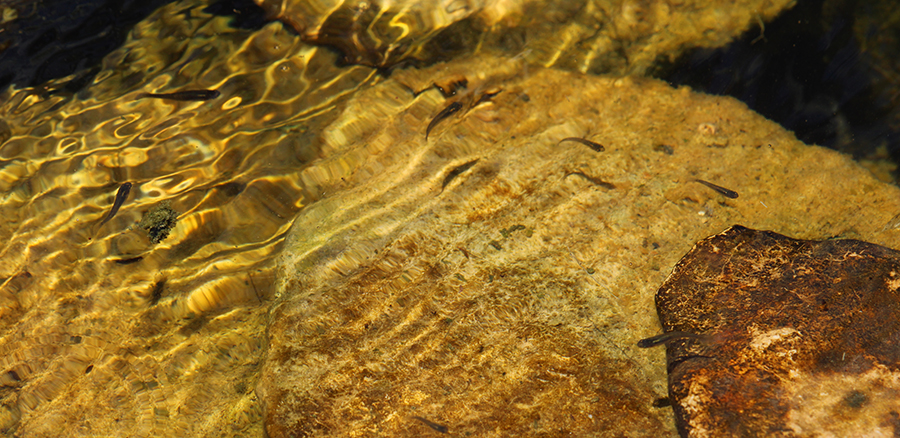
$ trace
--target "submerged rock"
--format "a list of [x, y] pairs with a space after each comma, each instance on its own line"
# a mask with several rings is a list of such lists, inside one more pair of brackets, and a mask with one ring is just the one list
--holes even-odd
[[900, 389], [900, 266], [900, 251], [856, 240], [795, 240], [779, 234], [736, 226], [700, 242], [683, 258], [655, 295], [661, 324], [666, 332], [686, 332], [704, 337], [682, 336], [668, 342], [667, 362], [670, 395], [681, 435], [695, 437], [795, 436], [893, 436], [900, 432], [900, 406], [896, 395]]
[[[271, 437], [355, 435], [373, 431], [390, 436], [421, 434], [430, 429], [418, 416], [460, 435], [485, 436], [589, 435], [599, 433], [674, 436], [676, 432], [670, 410], [653, 407], [667, 392], [660, 353], [635, 348], [635, 341], [656, 331], [652, 300], [657, 286], [693, 242], [738, 221], [803, 236], [856, 235], [897, 242], [900, 235], [890, 224], [900, 204], [896, 187], [881, 184], [848, 158], [822, 148], [807, 146], [736, 101], [672, 88], [657, 80], [585, 76], [552, 69], [526, 69], [517, 60], [492, 62], [474, 57], [419, 71], [398, 72], [389, 80], [356, 94], [343, 112], [322, 133], [330, 157], [304, 172], [330, 194], [300, 212], [286, 241], [276, 302], [268, 329], [268, 356], [256, 391], [265, 405], [266, 430]], [[435, 88], [415, 97], [415, 84], [463, 75], [470, 85], [464, 93], [446, 99]], [[456, 102], [461, 108], [435, 125], [432, 120]], [[724, 190], [715, 190], [696, 181], [708, 181]]]

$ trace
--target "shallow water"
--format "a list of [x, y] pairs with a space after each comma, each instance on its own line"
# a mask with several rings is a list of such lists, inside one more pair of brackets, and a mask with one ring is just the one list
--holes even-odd
[[[87, 418], [80, 428], [112, 426], [116, 430], [153, 435], [198, 427], [173, 421], [195, 410], [211, 412], [240, 409], [241, 419], [220, 420], [240, 429], [260, 412], [252, 399], [254, 367], [261, 359], [265, 312], [274, 287], [274, 259], [296, 212], [323, 195], [316, 183], [330, 168], [304, 172], [309, 163], [327, 153], [318, 149], [307, 121], [327, 118], [336, 100], [374, 78], [374, 69], [362, 67], [337, 68], [335, 53], [303, 45], [278, 22], [256, 32], [228, 27], [228, 18], [202, 13], [204, 4], [196, 2], [188, 20], [183, 5], [165, 7], [137, 26], [128, 42], [109, 56], [92, 84], [77, 94], [50, 94], [40, 89], [7, 90], [1, 97], [0, 181], [3, 246], [0, 265], [3, 341], [0, 368], [8, 371], [5, 383], [19, 395], [4, 405], [0, 429], [50, 432], [79, 417], [78, 412], [97, 402], [120, 413], [121, 418]], [[166, 200], [178, 214], [177, 224], [163, 241], [154, 245], [138, 224], [145, 213]], [[182, 89], [218, 89], [222, 96], [208, 101], [177, 101], [137, 97], [142, 91], [165, 92]], [[104, 224], [121, 183], [134, 184], [117, 215]], [[64, 419], [49, 430], [41, 423], [49, 416]]]
[[[137, 25], [126, 43], [105, 58], [102, 68], [89, 85], [75, 93], [64, 91], [65, 77], [35, 88], [9, 89], [0, 94], [0, 211], [5, 219], [0, 225], [0, 333], [0, 399], [0, 431], [36, 436], [58, 436], [61, 429], [81, 437], [109, 431], [135, 436], [262, 435], [263, 409], [254, 391], [266, 353], [265, 331], [280, 279], [277, 260], [295, 216], [307, 207], [346, 187], [344, 179], [359, 169], [369, 153], [390, 145], [376, 144], [337, 153], [339, 145], [359, 143], [374, 127], [345, 117], [348, 110], [368, 111], [364, 101], [349, 103], [350, 96], [388, 80], [375, 67], [342, 66], [335, 50], [309, 45], [280, 22], [270, 22], [258, 31], [230, 27], [228, 18], [204, 13], [205, 3], [194, 1], [167, 5]], [[591, 29], [591, 17], [605, 16], [600, 2], [590, 2], [587, 12], [572, 11], [558, 41], [531, 38], [528, 45], [508, 41], [501, 48], [518, 63], [507, 77], [527, 76], [530, 68], [553, 65], [580, 72], [643, 73], [658, 55], [673, 47], [643, 51], [636, 36], [645, 25], [627, 3], [616, 12], [629, 19], [601, 29]], [[154, 245], [139, 224], [146, 213], [166, 201], [179, 215], [169, 237]], [[192, 89], [216, 89], [220, 96], [203, 101], [179, 101], [137, 97], [146, 92], [165, 93]], [[368, 117], [406, 117], [418, 123], [431, 116], [398, 100], [396, 107]], [[115, 216], [105, 222], [123, 183], [134, 185]], [[432, 87], [430, 80], [407, 79], [413, 92]], [[420, 139], [424, 125], [410, 125], [400, 134]], [[610, 32], [630, 42], [613, 48]], [[421, 97], [436, 105], [440, 98], [434, 93]], [[484, 70], [496, 73], [497, 67], [486, 63]]]

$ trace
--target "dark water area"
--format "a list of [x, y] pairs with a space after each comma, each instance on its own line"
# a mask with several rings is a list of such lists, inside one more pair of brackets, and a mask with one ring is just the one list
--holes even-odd
[[[50, 94], [61, 92], [76, 92], [88, 85], [101, 68], [101, 62], [106, 55], [123, 44], [130, 30], [154, 11], [175, 0], [42, 0], [31, 2], [14, 1], [0, 3], [12, 5], [19, 13], [18, 17], [3, 25], [0, 34], [0, 89], [15, 83], [16, 88], [38, 87], [49, 81], [75, 74], [61, 89], [45, 90]], [[216, 15], [233, 17], [231, 26], [243, 29], [259, 29], [267, 22], [264, 11], [249, 0], [223, 0], [211, 4], [205, 11]], [[189, 7], [184, 13], [190, 15]]]
[[65, 86], [65, 90], [73, 92], [88, 84], [100, 69], [100, 62], [109, 52], [122, 45], [132, 27], [151, 13], [172, 0], [40, 0], [17, 7], [18, 17], [5, 25], [0, 38], [0, 88], [14, 84], [18, 87], [36, 87], [50, 80], [61, 78], [77, 72], [77, 76]]
[[[732, 96], [744, 102], [752, 109], [792, 131], [805, 143], [826, 146], [852, 155], [858, 159], [882, 155], [896, 163], [900, 162], [900, 125], [896, 104], [897, 87], [891, 80], [891, 66], [879, 65], [878, 58], [890, 57], [892, 34], [871, 24], [865, 37], [882, 44], [865, 44], [854, 30], [860, 14], [878, 14], [869, 6], [850, 1], [803, 0], [771, 22], [747, 31], [743, 37], [723, 48], [694, 50], [672, 62], [661, 63], [653, 75], [676, 85], [686, 85], [706, 93]], [[64, 85], [42, 91], [47, 94], [74, 93], [88, 85], [100, 70], [103, 57], [121, 45], [134, 25], [171, 0], [120, 1], [108, 0], [42, 0], [28, 5], [17, 18], [6, 23], [0, 37], [0, 87], [39, 87], [49, 81], [73, 75]], [[204, 12], [232, 17], [231, 26], [243, 29], [259, 29], [267, 23], [265, 12], [250, 0], [221, 0], [211, 4]], [[888, 51], [873, 56], [872, 50]]]
[[[732, 96], [744, 102], [752, 109], [792, 131], [805, 143], [826, 146], [862, 158], [873, 155], [879, 146], [885, 147], [894, 163], [900, 161], [900, 137], [897, 132], [896, 107], [892, 97], [897, 91], [889, 87], [870, 50], [885, 50], [884, 46], [871, 45], [868, 53], [864, 51], [863, 44], [853, 31], [859, 14], [872, 12], [849, 1], [803, 0], [771, 22], [746, 32], [744, 36], [723, 48], [696, 50], [657, 71], [656, 75], [675, 85], [685, 85], [712, 94]], [[868, 37], [879, 31], [870, 26]]]

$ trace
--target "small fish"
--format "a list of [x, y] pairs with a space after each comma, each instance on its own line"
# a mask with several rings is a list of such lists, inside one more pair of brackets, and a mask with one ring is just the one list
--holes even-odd
[[448, 433], [449, 429], [447, 426], [436, 423], [419, 416], [410, 417], [423, 423], [434, 430], [441, 433]]
[[477, 163], [480, 159], [475, 159], [463, 164], [456, 167], [450, 171], [444, 179], [442, 185], [441, 194], [443, 191], [450, 182], [458, 176], [469, 169]]
[[136, 99], [149, 98], [155, 98], [180, 101], [202, 101], [214, 99], [220, 96], [220, 92], [217, 90], [201, 90], [187, 90], [170, 93], [142, 93], [137, 96]]
[[615, 189], [615, 186], [611, 183], [602, 180], [598, 178], [592, 177], [582, 172], [577, 171], [575, 172], [569, 172], [565, 174], [564, 178], [574, 175], [579, 176], [594, 184], [607, 189]]
[[672, 331], [638, 341], [636, 345], [640, 348], [651, 348], [660, 345], [667, 344], [672, 341], [680, 339], [693, 339], [702, 342], [706, 342], [710, 340], [710, 336], [680, 331]]
[[101, 222], [99, 226], [101, 226], [111, 219], [118, 211], [124, 202], [126, 201], [129, 194], [132, 186], [132, 182], [126, 182], [120, 186], [116, 194], [115, 200], [111, 210], [105, 218]]
[[698, 179], [694, 179], [694, 181], [702, 184], [706, 186], [724, 196], [728, 198], [735, 199], [739, 197], [738, 193], [734, 191], [711, 183], [703, 180]]
[[577, 137], [570, 137], [562, 139], [558, 143], [558, 145], [563, 142], [567, 141], [571, 141], [580, 143], [591, 148], [592, 149], [597, 152], [602, 152], [605, 150], [604, 146], [600, 144], [583, 138]]
[[453, 102], [445, 108], [438, 113], [432, 120], [429, 124], [426, 129], [426, 134], [425, 138], [427, 142], [427, 140], [429, 135], [431, 131], [438, 123], [462, 109], [462, 104], [459, 102]]

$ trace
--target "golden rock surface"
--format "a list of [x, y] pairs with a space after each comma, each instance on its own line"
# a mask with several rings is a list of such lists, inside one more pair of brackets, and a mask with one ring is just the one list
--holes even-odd
[[[474, 57], [392, 79], [356, 94], [341, 116], [322, 131], [334, 159], [365, 157], [324, 180], [332, 194], [300, 211], [284, 247], [276, 301], [268, 329], [268, 356], [257, 389], [264, 403], [268, 436], [416, 436], [430, 431], [425, 419], [463, 436], [618, 436], [638, 432], [644, 436], [674, 436], [671, 410], [652, 407], [655, 399], [666, 396], [663, 352], [636, 349], [635, 342], [660, 330], [652, 300], [657, 287], [692, 243], [738, 222], [802, 236], [855, 236], [900, 247], [893, 216], [900, 207], [897, 187], [882, 184], [844, 155], [798, 142], [791, 134], [732, 99], [704, 95], [649, 79], [593, 77], [550, 69], [525, 69], [518, 62]], [[471, 92], [445, 101], [436, 89], [413, 97], [407, 84], [467, 72]], [[456, 100], [465, 108], [436, 125], [426, 142], [424, 133], [432, 118]], [[695, 181], [704, 179], [739, 192], [733, 200]], [[575, 141], [560, 141], [574, 136], [604, 145], [602, 153]], [[472, 106], [486, 90], [503, 90], [488, 102]]]
[[784, 9], [793, 6], [794, 0], [741, 0], [715, 3], [705, 0], [571, 0], [553, 1], [529, 0], [446, 0], [432, 1], [410, 0], [255, 0], [271, 17], [284, 21], [296, 30], [306, 42], [336, 46], [343, 54], [344, 62], [379, 67], [391, 67], [406, 61], [434, 61], [488, 47], [519, 54], [530, 62], [582, 72], [622, 74], [642, 74], [660, 59], [673, 59], [690, 47], [720, 47], [750, 28], [772, 19]]

